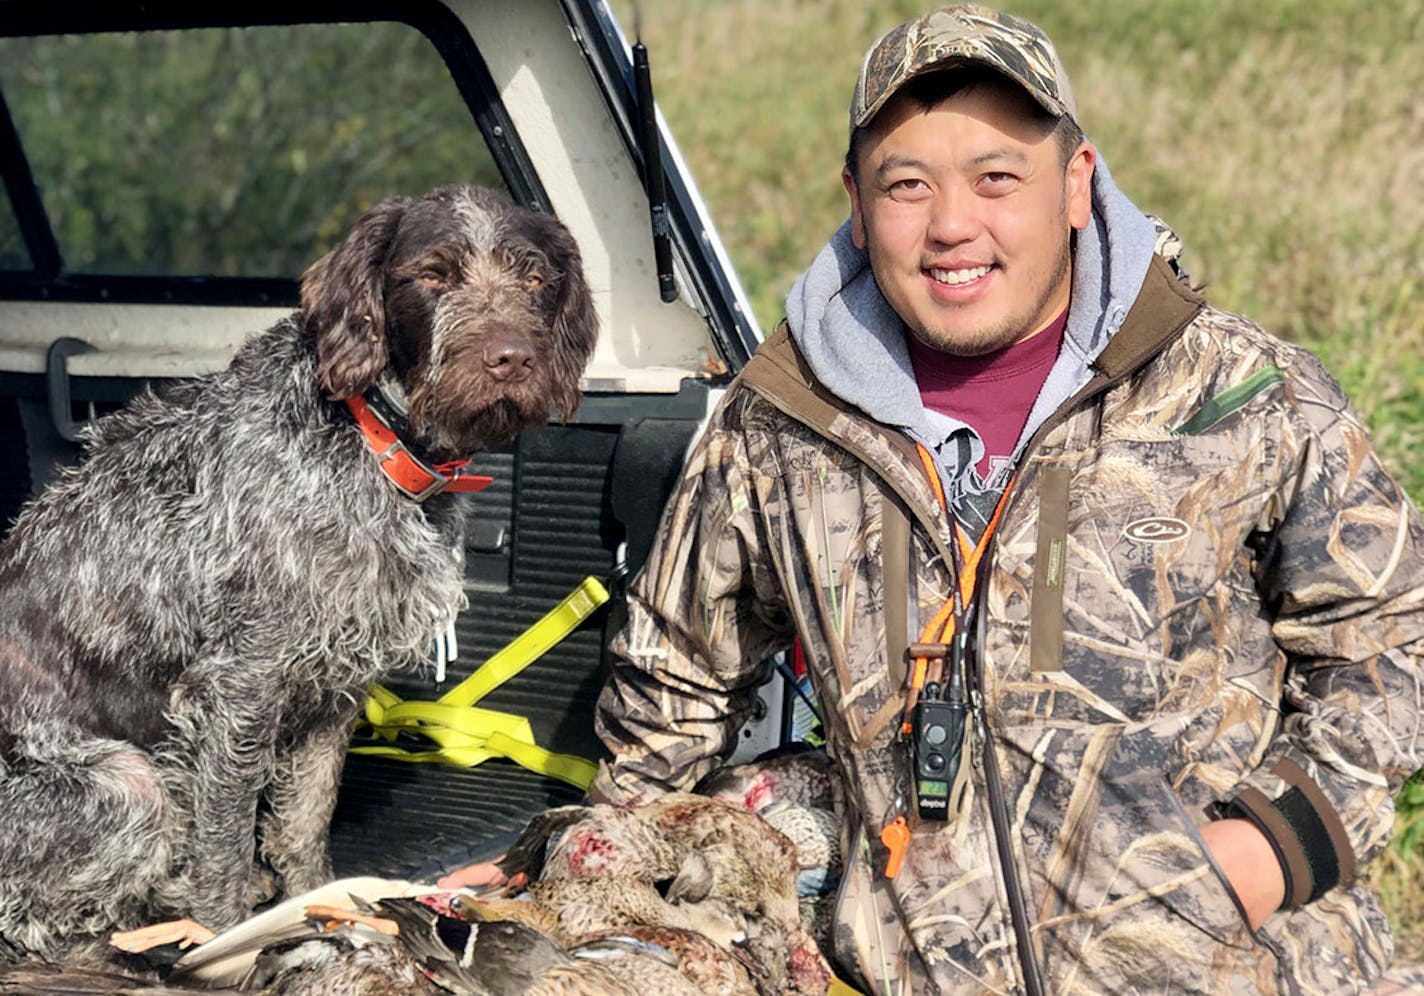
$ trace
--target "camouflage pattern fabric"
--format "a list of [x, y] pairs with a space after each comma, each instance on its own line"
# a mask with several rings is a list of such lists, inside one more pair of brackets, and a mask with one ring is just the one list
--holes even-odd
[[[1050, 420], [1022, 464], [980, 587], [985, 711], [1007, 799], [1010, 846], [1028, 908], [1031, 941], [1051, 993], [1340, 993], [1365, 991], [1386, 972], [1392, 947], [1386, 921], [1359, 870], [1384, 847], [1393, 826], [1392, 794], [1421, 762], [1420, 653], [1424, 643], [1424, 528], [1334, 382], [1313, 357], [1235, 316], [1199, 305], [1160, 257], [1103, 364], [1100, 387]], [[747, 714], [758, 662], [799, 634], [828, 725], [828, 749], [847, 787], [846, 869], [834, 913], [835, 959], [867, 993], [1010, 993], [1024, 986], [986, 795], [983, 751], [974, 749], [966, 815], [948, 826], [910, 822], [913, 833], [900, 875], [887, 880], [879, 829], [907, 808], [909, 753], [895, 731], [904, 689], [886, 658], [886, 594], [884, 530], [893, 507], [908, 515], [911, 608], [925, 622], [949, 596], [949, 527], [907, 440], [844, 406], [814, 383], [783, 329], [768, 341], [727, 394], [690, 459], [647, 565], [631, 587], [629, 623], [614, 646], [617, 663], [599, 704], [598, 726], [613, 755], [593, 785], [596, 799], [634, 799], [689, 786], [717, 761]], [[1274, 915], [1253, 934], [1196, 829], [1237, 796], [1276, 802], [1296, 793], [1336, 847], [1341, 882]], [[1066, 524], [1050, 575], [1042, 574], [1040, 523], [1056, 492], [1067, 495]], [[1046, 615], [1059, 640], [1034, 652], [1032, 634]]]
[[973, 4], [956, 4], [929, 12], [892, 29], [868, 50], [854, 91], [850, 115], [852, 129], [866, 125], [890, 97], [908, 81], [923, 72], [951, 67], [960, 63], [980, 63], [1000, 71], [1023, 86], [1033, 98], [1053, 116], [1077, 116], [1068, 76], [1050, 40], [1033, 23], [1003, 12]]
[[1424, 965], [1413, 963], [1393, 963], [1384, 975], [1375, 980], [1367, 991], [1372, 996], [1417, 996], [1424, 991]]

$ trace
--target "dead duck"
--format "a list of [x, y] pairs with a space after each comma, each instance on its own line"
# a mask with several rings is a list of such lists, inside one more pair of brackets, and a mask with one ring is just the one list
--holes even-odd
[[687, 856], [687, 848], [677, 843], [635, 810], [609, 805], [574, 805], [549, 809], [532, 819], [497, 865], [517, 885], [521, 873], [529, 880], [635, 875], [651, 881], [675, 878]]
[[770, 977], [786, 976], [790, 991], [824, 992], [831, 976], [829, 965], [802, 925], [797, 890], [800, 861], [795, 844], [762, 817], [738, 804], [689, 793], [672, 793], [640, 805], [559, 807], [531, 822], [500, 866], [516, 885], [526, 875], [530, 896], [559, 915], [561, 936], [635, 924], [709, 930], [707, 923], [687, 924], [681, 911], [694, 908], [724, 924], [722, 934], [708, 934], [718, 943], [756, 939], [754, 946]]
[[839, 784], [833, 765], [824, 749], [814, 748], [804, 744], [795, 744], [768, 752], [749, 762], [715, 769], [698, 782], [692, 792], [737, 804], [754, 812], [760, 812], [773, 803], [783, 800], [814, 808], [838, 812], [840, 808]]
[[718, 944], [701, 932], [676, 927], [643, 925], [626, 927], [621, 930], [589, 937], [585, 943], [592, 943], [605, 937], [614, 939], [631, 938], [656, 945], [675, 956], [679, 972], [692, 984], [696, 991], [711, 996], [757, 996], [758, 991], [752, 978], [762, 974], [759, 966], [739, 946]]
[[556, 935], [572, 943], [594, 934], [636, 926], [665, 927], [696, 931], [723, 945], [729, 945], [744, 939], [746, 930], [745, 918], [729, 905], [718, 901], [670, 901], [652, 882], [629, 876], [596, 878], [543, 879], [531, 885], [527, 893], [530, 899], [552, 913], [556, 924]]
[[429, 973], [436, 982], [458, 996], [645, 996], [650, 992], [672, 996], [698, 996], [699, 992], [677, 969], [677, 957], [659, 945], [632, 937], [612, 934], [564, 949], [544, 934], [522, 923], [504, 920], [470, 920], [449, 916], [416, 899], [397, 899], [376, 903], [377, 913], [398, 923], [400, 943]]

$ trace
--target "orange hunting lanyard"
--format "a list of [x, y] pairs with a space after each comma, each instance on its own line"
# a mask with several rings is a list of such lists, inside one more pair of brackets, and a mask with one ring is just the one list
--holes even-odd
[[[942, 676], [945, 649], [958, 634], [961, 640], [967, 636], [968, 615], [972, 606], [978, 566], [996, 527], [1014, 482], [1012, 478], [1005, 487], [986, 526], [976, 543], [971, 543], [968, 534], [950, 517], [958, 549], [954, 565], [958, 574], [958, 588], [924, 627], [918, 643], [911, 646], [910, 653], [914, 661], [909, 680], [902, 732], [909, 733], [912, 713], [919, 694], [928, 679], [939, 681]], [[936, 459], [924, 445], [917, 443], [917, 450], [941, 508], [949, 513]]]
[[[951, 566], [957, 576], [951, 596], [924, 627], [919, 640], [907, 650], [914, 663], [908, 678], [901, 734], [910, 740], [916, 810], [922, 820], [949, 820], [963, 795], [954, 786], [964, 778], [962, 748], [966, 717], [966, 648], [978, 567], [999, 520], [1014, 481], [1010, 479], [978, 541], [971, 544], [968, 534], [950, 515], [936, 459], [925, 446], [917, 443], [917, 451], [939, 503], [951, 522], [955, 540]], [[899, 813], [881, 830], [881, 841], [889, 849], [885, 873], [888, 879], [897, 876], [911, 836], [906, 815]], [[942, 686], [947, 661], [949, 666], [947, 693]], [[925, 702], [920, 702], [921, 691], [927, 692]]]

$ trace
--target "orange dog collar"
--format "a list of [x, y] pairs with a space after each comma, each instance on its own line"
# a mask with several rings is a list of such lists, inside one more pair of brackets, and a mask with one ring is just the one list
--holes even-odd
[[401, 492], [416, 502], [422, 502], [435, 495], [447, 492], [471, 492], [483, 490], [493, 483], [492, 477], [464, 473], [469, 459], [431, 465], [419, 459], [362, 396], [344, 399], [364, 437], [377, 457], [382, 470]]

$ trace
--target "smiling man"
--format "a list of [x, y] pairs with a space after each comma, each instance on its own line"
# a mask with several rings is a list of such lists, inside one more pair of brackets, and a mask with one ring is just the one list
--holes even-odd
[[1182, 272], [1176, 235], [1131, 204], [1079, 128], [1067, 77], [1048, 38], [1021, 18], [958, 4], [897, 26], [868, 51], [853, 96], [844, 179], [851, 215], [790, 292], [786, 320], [729, 389], [690, 460], [647, 564], [635, 581], [597, 722], [611, 753], [592, 789], [594, 798], [622, 802], [689, 786], [731, 748], [765, 658], [799, 640], [821, 705], [829, 755], [844, 784], [847, 865], [835, 900], [829, 953], [868, 992], [1379, 992], [1413, 970], [1390, 967], [1390, 933], [1364, 873], [1392, 832], [1391, 795], [1421, 763], [1424, 528], [1334, 382], [1310, 354], [1206, 303]]
[[1091, 179], [1097, 153], [1070, 127], [1060, 140], [1058, 121], [1003, 76], [985, 71], [958, 70], [919, 76], [889, 100], [853, 149], [842, 178], [850, 198], [854, 245], [868, 251], [878, 287], [920, 345], [957, 356], [977, 356], [1012, 345], [1041, 331], [1068, 308], [1070, 287], [1072, 231], [1086, 227], [1091, 217]]

